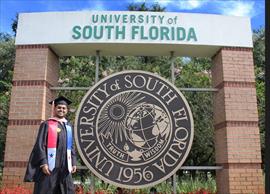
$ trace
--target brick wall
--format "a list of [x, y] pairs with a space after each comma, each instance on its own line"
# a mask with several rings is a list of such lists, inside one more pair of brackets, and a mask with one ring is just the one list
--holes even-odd
[[50, 114], [50, 106], [48, 102], [53, 99], [54, 95], [49, 88], [51, 86], [57, 86], [57, 84], [59, 73], [59, 66], [58, 57], [52, 52], [48, 46], [44, 45], [26, 45], [16, 47], [16, 56], [14, 69], [13, 82], [10, 105], [9, 116], [9, 121], [7, 133], [4, 164], [3, 181], [4, 186], [12, 186], [20, 184], [32, 189], [32, 184], [27, 183], [23, 183], [23, 179], [25, 172], [25, 168], [31, 151], [35, 142], [39, 126], [42, 120], [44, 120], [48, 118]]
[[255, 81], [252, 49], [238, 48], [223, 48], [213, 57], [212, 78], [213, 87], [220, 89], [214, 96], [214, 117], [215, 137], [216, 159], [217, 165], [223, 166], [223, 170], [217, 171], [217, 178], [218, 194], [222, 193], [226, 194], [231, 193], [264, 193], [263, 188], [263, 181], [261, 165], [261, 152], [259, 131], [258, 124], [258, 117], [256, 95]]

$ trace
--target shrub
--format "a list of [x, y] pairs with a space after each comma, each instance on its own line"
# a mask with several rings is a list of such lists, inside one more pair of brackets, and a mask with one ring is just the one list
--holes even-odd
[[31, 191], [30, 190], [25, 188], [21, 186], [15, 186], [17, 187], [9, 188], [5, 187], [0, 189], [0, 194], [30, 194], [33, 192]]

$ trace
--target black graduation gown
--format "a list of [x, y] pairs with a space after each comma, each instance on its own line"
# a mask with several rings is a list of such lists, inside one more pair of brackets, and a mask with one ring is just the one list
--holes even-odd
[[[47, 142], [48, 126], [48, 122], [46, 121], [40, 125], [39, 131], [36, 142], [30, 156], [26, 172], [24, 179], [25, 182], [35, 182], [34, 190], [34, 194], [74, 194], [74, 187], [71, 175], [68, 171], [67, 160], [67, 153], [66, 138], [67, 136], [65, 126], [58, 122], [58, 127], [62, 130], [58, 133], [57, 146], [56, 157], [55, 168], [49, 176], [45, 175], [40, 167], [40, 166], [44, 164], [48, 164], [47, 159]], [[72, 155], [72, 166], [76, 165], [76, 159], [74, 146], [72, 146], [71, 157]]]

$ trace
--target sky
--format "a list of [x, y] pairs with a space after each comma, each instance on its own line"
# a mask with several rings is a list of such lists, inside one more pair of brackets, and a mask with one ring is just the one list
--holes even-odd
[[166, 7], [166, 12], [198, 13], [214, 14], [236, 16], [245, 16], [251, 18], [251, 25], [253, 30], [257, 30], [265, 27], [265, 0], [0, 0], [0, 32], [3, 32], [13, 34], [11, 26], [13, 21], [15, 18], [17, 13], [42, 12], [57, 11], [89, 11], [93, 10], [114, 11], [126, 11], [128, 6], [133, 3], [134, 4], [146, 3], [146, 5], [150, 6], [158, 2], [162, 7]]

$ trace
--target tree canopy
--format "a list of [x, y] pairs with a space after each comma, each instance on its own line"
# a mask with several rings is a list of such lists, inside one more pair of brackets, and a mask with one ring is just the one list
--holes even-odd
[[265, 136], [265, 30], [266, 29], [263, 28], [256, 30], [253, 33], [253, 46], [254, 44], [253, 51], [254, 62], [255, 68], [256, 88], [257, 98], [258, 108], [259, 120], [259, 124], [261, 139], [262, 158], [264, 162], [265, 144], [265, 140], [264, 142]]
[[1, 152], [0, 157], [0, 169], [3, 165], [4, 153], [7, 126], [8, 122], [8, 118], [9, 104], [11, 91], [12, 83], [13, 68], [15, 60], [15, 50], [14, 39], [11, 35], [2, 33], [0, 33], [0, 148]]

